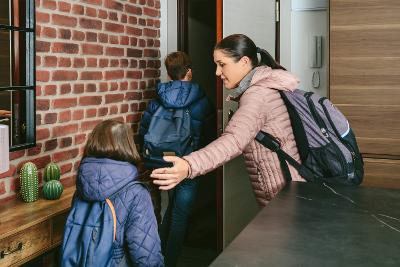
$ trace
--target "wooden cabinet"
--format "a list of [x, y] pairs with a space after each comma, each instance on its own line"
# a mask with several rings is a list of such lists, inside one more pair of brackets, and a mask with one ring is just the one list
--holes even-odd
[[330, 0], [330, 7], [330, 98], [348, 118], [356, 134], [360, 149], [365, 158], [365, 180], [364, 185], [370, 186], [400, 188], [400, 125], [398, 121], [400, 114], [400, 7], [398, 0]]
[[61, 244], [62, 240], [64, 224], [70, 207], [71, 201], [75, 188], [71, 187], [65, 189], [62, 196], [59, 200], [49, 200], [41, 199], [32, 203], [25, 203], [17, 199], [5, 204], [0, 207], [0, 266], [18, 266], [28, 261]]

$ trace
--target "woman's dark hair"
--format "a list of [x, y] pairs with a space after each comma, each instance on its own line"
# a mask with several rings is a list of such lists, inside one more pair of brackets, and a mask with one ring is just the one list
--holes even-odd
[[[247, 56], [250, 60], [253, 68], [254, 68], [260, 65], [265, 65], [270, 67], [273, 69], [280, 69], [287, 70], [274, 60], [274, 59], [266, 50], [258, 48], [255, 44], [250, 38], [243, 34], [234, 34], [226, 37], [216, 44], [214, 50], [221, 50], [227, 55], [235, 60], [235, 62], [239, 61], [243, 56]], [[256, 53], [260, 53], [261, 57], [260, 63]]]
[[187, 73], [187, 72], [191, 67], [191, 60], [189, 56], [185, 53], [180, 51], [179, 51], [168, 54], [165, 60], [165, 64], [167, 72], [169, 76], [172, 80], [180, 80], [184, 78]]
[[98, 124], [91, 133], [84, 149], [83, 157], [109, 158], [115, 160], [128, 162], [137, 164], [140, 160], [140, 157], [138, 153], [134, 142], [132, 129], [127, 124], [113, 120], [107, 120]]

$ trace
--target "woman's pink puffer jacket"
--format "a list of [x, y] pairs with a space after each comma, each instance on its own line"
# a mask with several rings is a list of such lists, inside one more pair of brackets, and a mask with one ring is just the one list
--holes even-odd
[[[257, 201], [261, 206], [265, 206], [284, 186], [285, 182], [277, 155], [256, 141], [255, 136], [261, 130], [270, 133], [281, 141], [282, 149], [299, 162], [300, 160], [287, 110], [278, 90], [292, 91], [298, 87], [298, 79], [289, 72], [281, 70], [273, 70], [268, 67], [258, 67], [255, 71], [249, 86], [239, 98], [239, 107], [227, 125], [223, 134], [217, 139], [205, 147], [184, 157], [189, 163], [191, 167], [191, 178], [207, 173], [243, 153], [247, 169]], [[304, 181], [295, 169], [289, 165], [293, 181]]]

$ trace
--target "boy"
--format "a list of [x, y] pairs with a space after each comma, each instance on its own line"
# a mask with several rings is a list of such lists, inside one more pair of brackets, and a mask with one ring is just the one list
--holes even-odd
[[[165, 65], [170, 81], [165, 83], [158, 83], [156, 90], [158, 98], [150, 102], [146, 111], [144, 112], [139, 131], [141, 138], [148, 134], [151, 122], [154, 115], [161, 106], [167, 110], [187, 110], [190, 115], [190, 148], [181, 148], [183, 154], [187, 154], [200, 148], [202, 141], [202, 132], [205, 121], [211, 116], [211, 106], [204, 92], [197, 83], [191, 82], [192, 78], [191, 60], [186, 53], [178, 51], [168, 55], [165, 60]], [[175, 266], [183, 244], [188, 218], [192, 210], [196, 195], [198, 186], [196, 179], [191, 180], [187, 180], [168, 192], [169, 198], [168, 208], [162, 222], [160, 230], [160, 234], [166, 266]]]

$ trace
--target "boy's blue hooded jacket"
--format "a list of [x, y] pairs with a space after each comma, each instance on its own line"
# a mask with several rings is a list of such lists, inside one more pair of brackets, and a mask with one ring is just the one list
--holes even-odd
[[[116, 245], [114, 249], [112, 266], [126, 266], [125, 260], [129, 262], [134, 266], [164, 266], [157, 224], [149, 192], [144, 186], [138, 184], [130, 187], [128, 190], [116, 194], [113, 204], [115, 208], [117, 220]], [[87, 201], [104, 201], [104, 200], [125, 187], [132, 181], [137, 179], [138, 173], [137, 168], [133, 165], [127, 162], [123, 162], [104, 158], [97, 158], [87, 157], [82, 160], [79, 168], [76, 185], [77, 189], [77, 196], [82, 198]]]
[[[156, 90], [158, 97], [158, 99], [149, 102], [147, 109], [144, 113], [140, 124], [139, 133], [141, 139], [147, 132], [153, 115], [161, 104], [166, 108], [171, 108], [175, 109], [182, 108], [189, 108], [191, 119], [192, 134], [194, 143], [198, 149], [201, 145], [201, 139], [204, 122], [212, 117], [213, 113], [211, 106], [204, 92], [197, 83], [177, 80], [164, 83], [158, 83]], [[144, 141], [140, 140], [141, 144]]]

